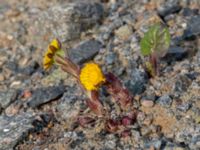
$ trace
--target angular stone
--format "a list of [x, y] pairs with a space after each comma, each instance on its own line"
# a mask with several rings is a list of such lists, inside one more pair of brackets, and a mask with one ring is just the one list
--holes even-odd
[[198, 15], [198, 11], [200, 10], [196, 9], [192, 9], [188, 7], [184, 8], [183, 7], [182, 14], [184, 16], [191, 16]]
[[182, 8], [178, 3], [171, 3], [162, 7], [158, 8], [158, 14], [162, 17], [164, 17], [171, 14], [179, 12]]
[[172, 99], [169, 95], [164, 95], [160, 97], [160, 99], [159, 97], [157, 101], [161, 106], [166, 107], [170, 107], [172, 103], [173, 100]]
[[9, 104], [15, 100], [17, 96], [17, 91], [13, 89], [9, 89], [8, 91], [0, 92], [0, 104], [2, 108], [6, 108]]
[[191, 83], [191, 80], [185, 75], [180, 75], [176, 77], [176, 80], [173, 86], [173, 91], [176, 92], [183, 92], [187, 90]]
[[36, 72], [39, 67], [39, 64], [36, 62], [31, 62], [31, 64], [26, 67], [22, 68], [19, 68], [19, 72], [23, 74], [31, 76], [34, 72]]
[[111, 52], [107, 54], [105, 58], [105, 64], [110, 65], [114, 63], [116, 58], [117, 58], [116, 54], [112, 52]]
[[16, 115], [12, 117], [4, 116], [6, 115], [0, 116], [0, 150], [11, 150], [16, 149], [16, 145], [26, 138], [28, 138], [27, 137], [29, 133], [34, 131], [36, 132], [40, 131], [45, 127], [49, 124], [48, 123], [54, 119], [52, 115], [44, 114], [35, 115], [31, 113], [21, 113], [23, 114]]
[[79, 100], [81, 96], [80, 93], [82, 92], [76, 88], [78, 87], [71, 87], [69, 88], [68, 88], [66, 92], [64, 94], [59, 103], [56, 107], [60, 116], [58, 120], [72, 120], [77, 117], [80, 111], [80, 107], [81, 105]]
[[188, 52], [187, 50], [181, 47], [170, 47], [168, 50], [168, 51], [164, 58], [167, 59], [168, 62], [173, 62], [171, 61], [175, 60], [179, 61], [183, 59], [187, 56]]
[[126, 40], [132, 35], [133, 31], [132, 27], [127, 25], [123, 25], [125, 26], [122, 26], [118, 29], [115, 31], [115, 33], [120, 39], [125, 40]]
[[[53, 7], [52, 7], [48, 10], [40, 13], [38, 17], [34, 20], [30, 22], [30, 26], [29, 31], [30, 34], [39, 36], [43, 39], [39, 39], [36, 41], [33, 40], [34, 44], [37, 44], [37, 46], [44, 46], [48, 43], [44, 43], [44, 39], [48, 39], [55, 38], [55, 37], [59, 39], [63, 42], [73, 40], [80, 37], [81, 32], [85, 31], [98, 23], [101, 19], [104, 13], [103, 7], [100, 3], [90, 2], [84, 2], [78, 1], [80, 2], [66, 3], [62, 4], [64, 5], [57, 5]], [[35, 23], [32, 25], [33, 21]]]
[[26, 113], [27, 114], [23, 114], [12, 117], [2, 116], [0, 116], [0, 149], [3, 150], [13, 150], [14, 146], [23, 139], [23, 137], [27, 136], [28, 132], [32, 127], [33, 129], [32, 123], [34, 119], [34, 116], [30, 114]]
[[187, 102], [185, 103], [184, 103], [180, 105], [179, 104], [176, 108], [181, 111], [184, 112], [186, 112], [191, 108], [192, 104], [188, 102]]
[[147, 107], [153, 107], [154, 103], [152, 100], [147, 100], [143, 99], [141, 102], [142, 106]]
[[45, 88], [41, 88], [37, 89], [36, 90], [32, 92], [32, 96], [28, 102], [27, 105], [33, 108], [34, 108], [46, 103], [50, 102], [50, 101], [58, 99], [60, 97], [61, 97], [65, 90], [65, 88], [62, 84], [61, 86], [54, 86]]
[[74, 62], [78, 64], [80, 64], [84, 62], [93, 58], [99, 51], [102, 47], [102, 45], [99, 41], [95, 40], [86, 40], [88, 41], [84, 41], [79, 44], [79, 45], [74, 48], [70, 49], [69, 52], [68, 51], [70, 57], [73, 61]]
[[131, 75], [131, 79], [124, 84], [128, 87], [128, 89], [134, 94], [142, 94], [140, 93], [144, 92], [145, 88], [145, 85], [147, 81], [147, 77], [145, 73], [146, 72], [142, 72], [138, 69], [134, 69], [136, 70], [133, 70]]
[[184, 31], [183, 38], [184, 39], [189, 39], [194, 37], [200, 34], [200, 25], [199, 27], [200, 21], [200, 15], [196, 16], [190, 17], [192, 18], [188, 21], [187, 25], [187, 29]]

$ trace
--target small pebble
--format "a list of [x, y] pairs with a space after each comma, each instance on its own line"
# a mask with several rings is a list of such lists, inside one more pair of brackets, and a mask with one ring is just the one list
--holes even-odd
[[123, 40], [127, 40], [132, 34], [133, 33], [132, 28], [131, 26], [125, 25], [123, 26], [122, 26], [118, 29], [115, 31], [115, 33], [119, 38]]
[[8, 132], [10, 130], [8, 129], [3, 129], [3, 132]]
[[18, 114], [20, 110], [21, 106], [22, 105], [18, 104], [12, 103], [10, 106], [5, 109], [5, 114], [8, 116], [13, 116]]
[[20, 81], [16, 81], [12, 82], [10, 86], [11, 88], [15, 88], [20, 86], [22, 82]]
[[154, 106], [154, 102], [150, 100], [142, 100], [141, 102], [142, 106], [147, 107], [153, 107]]
[[164, 95], [160, 97], [160, 99], [159, 97], [157, 101], [161, 106], [166, 107], [170, 107], [172, 103], [173, 100], [172, 99], [169, 95]]

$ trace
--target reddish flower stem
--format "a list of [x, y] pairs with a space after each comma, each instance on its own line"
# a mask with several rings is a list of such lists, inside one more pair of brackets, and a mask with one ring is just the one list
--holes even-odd
[[124, 87], [120, 80], [113, 74], [112, 73], [108, 73], [107, 75], [106, 73], [106, 77], [107, 81], [105, 85], [109, 94], [114, 98], [117, 103], [119, 103], [119, 104], [123, 110], [129, 109], [127, 108], [132, 104], [133, 96], [129, 93], [128, 89]]
[[152, 67], [153, 71], [153, 76], [157, 76], [158, 75], [159, 77], [159, 68], [158, 59], [156, 53], [152, 53], [150, 56], [149, 61], [152, 65], [153, 69]]

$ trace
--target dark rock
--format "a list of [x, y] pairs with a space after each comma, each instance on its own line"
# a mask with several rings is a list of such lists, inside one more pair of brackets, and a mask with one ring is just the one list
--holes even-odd
[[[27, 137], [29, 133], [34, 131], [34, 132], [38, 131], [38, 128], [40, 128], [40, 132], [43, 128], [44, 127], [46, 127], [48, 123], [47, 122], [51, 120], [52, 120], [52, 116], [47, 114], [43, 114], [36, 116], [32, 114], [28, 113], [22, 113], [24, 114], [20, 114], [13, 117], [4, 116], [0, 116], [0, 149], [3, 150], [13, 150], [18, 143], [19, 143]], [[44, 119], [44, 116], [51, 116], [49, 118], [51, 117], [51, 119]], [[40, 122], [40, 124], [36, 124], [36, 122]]]
[[[179, 144], [174, 143], [172, 142], [168, 142], [167, 144], [166, 142], [165, 149], [169, 149], [180, 150], [186, 150], [184, 149], [188, 150], [187, 145], [186, 147], [184, 143]], [[183, 146], [180, 145], [182, 144]]]
[[171, 106], [173, 100], [172, 99], [169, 95], [165, 95], [161, 96], [161, 97], [157, 99], [157, 101], [161, 106], [166, 107], [167, 107], [167, 108]]
[[199, 23], [200, 25], [200, 15], [196, 16], [194, 16], [189, 20], [187, 24], [187, 28], [184, 32], [183, 37], [183, 39], [194, 39], [195, 37], [196, 36], [200, 34], [200, 28]]
[[93, 58], [99, 51], [102, 47], [102, 45], [99, 41], [95, 40], [87, 40], [89, 41], [85, 41], [81, 42], [78, 46], [74, 48], [69, 50], [69, 54], [70, 58], [74, 61], [73, 62], [80, 64], [84, 62]]
[[178, 45], [176, 46], [181, 45], [181, 43], [182, 43], [184, 39], [183, 36], [177, 36], [172, 38], [171, 39], [171, 45]]
[[185, 75], [181, 75], [177, 77], [174, 86], [173, 84], [173, 88], [174, 92], [182, 92], [186, 91], [189, 86], [190, 86], [191, 82], [191, 80]]
[[26, 113], [24, 114], [18, 115], [13, 117], [1, 116], [0, 117], [0, 149], [3, 150], [12, 150], [16, 144], [20, 142], [22, 139], [28, 135], [28, 131], [32, 128], [33, 128], [32, 123], [34, 119], [34, 116], [28, 113]]
[[198, 11], [200, 10], [196, 9], [191, 9], [187, 7], [188, 8], [183, 8], [182, 12], [183, 16], [187, 16], [185, 17], [189, 16], [198, 15]]
[[193, 105], [189, 102], [187, 102], [182, 104], [181, 104], [176, 107], [177, 109], [183, 112], [187, 112], [191, 107]]
[[187, 50], [183, 49], [185, 48], [179, 47], [170, 47], [168, 50], [168, 51], [164, 58], [167, 62], [171, 62], [175, 60], [180, 61], [185, 58], [188, 54]]
[[34, 132], [41, 132], [42, 131], [44, 127], [48, 126], [49, 122], [53, 122], [52, 123], [56, 121], [53, 115], [51, 114], [41, 114], [39, 117], [39, 119], [34, 119], [32, 122], [32, 124], [34, 128], [33, 128], [29, 131]]
[[147, 81], [147, 74], [146, 76], [145, 72], [141, 72], [140, 70], [136, 69], [132, 71], [131, 75], [130, 79], [131, 78], [130, 80], [125, 83], [125, 84], [128, 88], [133, 94], [142, 94], [140, 93], [144, 92], [145, 88], [146, 88], [145, 85]]
[[[31, 27], [29, 30], [30, 34], [35, 35], [40, 35], [41, 38], [47, 36], [45, 35], [49, 35], [49, 38], [53, 38], [57, 37], [62, 41], [60, 42], [69, 41], [80, 37], [81, 32], [85, 31], [100, 22], [102, 17], [104, 14], [103, 6], [99, 3], [83, 2], [78, 2], [70, 3], [66, 3], [62, 5], [57, 5], [53, 7], [52, 7], [47, 11], [41, 12], [37, 18], [38, 19], [36, 19], [32, 21], [36, 23], [33, 26], [31, 21], [30, 23]], [[44, 46], [48, 43], [41, 43], [42, 38], [35, 41], [33, 40], [34, 44], [40, 46]]]
[[31, 76], [29, 75], [31, 75], [35, 72], [36, 72], [39, 67], [39, 64], [38, 63], [34, 61], [35, 62], [33, 62], [28, 66], [19, 70], [19, 72], [23, 74]]
[[194, 80], [200, 75], [200, 73], [196, 72], [189, 72], [191, 73], [187, 73], [186, 75], [189, 79]]
[[106, 61], [105, 64], [110, 65], [114, 63], [116, 58], [117, 58], [115, 53], [110, 53], [106, 56], [105, 61]]
[[103, 41], [109, 40], [110, 37], [114, 34], [114, 30], [118, 28], [123, 25], [123, 20], [118, 18], [114, 20], [112, 20], [112, 23], [106, 26], [103, 26], [101, 29], [102, 31], [97, 38], [97, 39], [103, 43], [105, 42]]
[[169, 4], [162, 7], [158, 8], [158, 14], [163, 18], [168, 15], [175, 13], [177, 13], [183, 8], [177, 3], [169, 3]]
[[181, 143], [180, 141], [180, 143], [172, 141], [172, 140], [165, 137], [164, 138], [163, 136], [162, 141], [161, 149], [166, 149], [181, 150], [188, 150], [188, 148], [187, 144], [183, 143], [185, 142]]
[[[81, 91], [76, 88], [78, 87], [68, 87], [66, 91], [62, 97], [60, 101], [56, 107], [60, 116], [58, 119], [58, 121], [63, 120], [69, 120], [73, 118], [76, 118], [78, 115], [80, 111], [81, 101], [79, 100], [83, 98], [84, 97], [80, 95], [81, 93]], [[83, 105], [82, 106], [83, 108]]]
[[2, 108], [5, 108], [14, 101], [16, 100], [17, 96], [17, 91], [13, 89], [9, 89], [8, 91], [0, 92], [0, 104]]
[[32, 96], [28, 102], [27, 105], [33, 108], [37, 107], [41, 105], [57, 99], [60, 97], [61, 97], [65, 90], [65, 88], [62, 84], [61, 86], [55, 86], [57, 87], [53, 86], [54, 87], [41, 88], [37, 89], [32, 92]]

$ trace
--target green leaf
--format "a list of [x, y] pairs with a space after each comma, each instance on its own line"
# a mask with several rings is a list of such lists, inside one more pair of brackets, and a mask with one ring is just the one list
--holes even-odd
[[140, 43], [141, 51], [142, 55], [146, 56], [151, 54], [155, 52], [159, 55], [162, 54], [169, 48], [170, 44], [170, 36], [168, 28], [163, 28], [159, 25], [153, 25], [155, 26], [150, 27], [148, 31], [145, 34], [143, 38]]

